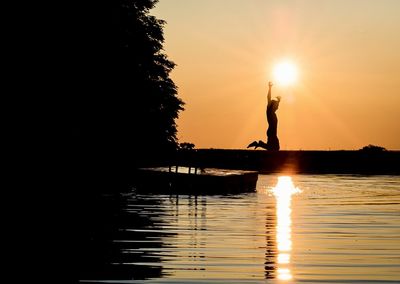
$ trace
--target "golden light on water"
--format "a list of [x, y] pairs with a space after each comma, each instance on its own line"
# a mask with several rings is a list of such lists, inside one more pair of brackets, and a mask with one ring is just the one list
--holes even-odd
[[292, 278], [292, 276], [290, 270], [286, 268], [278, 268], [278, 279], [281, 280], [291, 280]]
[[277, 277], [280, 280], [288, 280], [292, 279], [292, 275], [289, 267], [290, 261], [290, 252], [292, 248], [291, 231], [291, 223], [292, 225], [291, 216], [291, 196], [296, 193], [300, 193], [300, 190], [294, 186], [291, 177], [287, 176], [282, 176], [278, 178], [278, 183], [273, 189], [273, 194], [276, 199], [276, 209], [277, 219], [276, 236], [278, 252], [277, 261], [278, 262]]
[[286, 264], [290, 263], [290, 254], [286, 253], [280, 253], [278, 256], [278, 263], [281, 264]]
[[294, 84], [297, 80], [298, 76], [298, 72], [297, 68], [295, 64], [289, 60], [285, 60], [276, 64], [273, 70], [273, 74], [274, 80], [278, 85], [284, 86], [288, 86]]

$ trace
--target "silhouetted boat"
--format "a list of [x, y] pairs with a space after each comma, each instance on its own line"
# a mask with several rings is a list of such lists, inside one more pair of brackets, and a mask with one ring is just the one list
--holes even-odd
[[254, 171], [250, 171], [210, 168], [204, 169], [189, 167], [175, 167], [140, 168], [137, 171], [135, 182], [135, 187], [139, 192], [156, 193], [193, 194], [231, 194], [255, 191], [258, 178], [258, 172]]

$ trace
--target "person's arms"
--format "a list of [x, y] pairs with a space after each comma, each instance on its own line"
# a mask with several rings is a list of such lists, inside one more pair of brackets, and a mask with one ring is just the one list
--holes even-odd
[[268, 86], [269, 88], [267, 97], [268, 105], [271, 103], [271, 90], [273, 85], [271, 81], [268, 83]]

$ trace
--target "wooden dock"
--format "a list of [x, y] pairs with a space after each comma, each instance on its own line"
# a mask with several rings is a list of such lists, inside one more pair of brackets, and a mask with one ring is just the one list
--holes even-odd
[[232, 194], [255, 191], [258, 178], [258, 171], [252, 171], [234, 170], [211, 168], [205, 168], [203, 169], [191, 167], [174, 166], [171, 167], [141, 168], [137, 170], [135, 186], [138, 192], [145, 193], [185, 194]]

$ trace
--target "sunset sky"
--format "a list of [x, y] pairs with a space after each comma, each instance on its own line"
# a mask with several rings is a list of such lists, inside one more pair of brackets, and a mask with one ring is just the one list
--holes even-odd
[[179, 96], [187, 103], [178, 121], [178, 142], [192, 142], [199, 148], [243, 149], [253, 140], [266, 140], [267, 123], [265, 113], [268, 80], [273, 80], [272, 73], [274, 65], [285, 59], [295, 63], [299, 72], [297, 82], [287, 88], [275, 83], [272, 92], [273, 97], [280, 95], [282, 99], [278, 112], [278, 135], [282, 150], [313, 150], [358, 149], [369, 144], [379, 145], [392, 150], [400, 150], [400, 0], [306, 0], [300, 1], [270, 0], [161, 0], [150, 13], [166, 21], [164, 49], [169, 58], [177, 64], [171, 76], [178, 88]]

